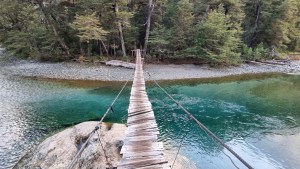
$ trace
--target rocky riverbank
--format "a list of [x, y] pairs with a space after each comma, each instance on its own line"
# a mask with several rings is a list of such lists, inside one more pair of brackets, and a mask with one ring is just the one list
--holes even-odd
[[[114, 81], [125, 81], [133, 78], [133, 69], [118, 67], [114, 67], [102, 65], [71, 63], [45, 63], [25, 61], [14, 61], [16, 62], [2, 63], [0, 69], [2, 73], [12, 75], [30, 77], [52, 78], [57, 79], [70, 79], [91, 80]], [[153, 64], [145, 64], [145, 70], [151, 74], [151, 79], [160, 80], [185, 79], [196, 78], [201, 78], [220, 77], [245, 74], [268, 73], [300, 73], [300, 60], [297, 61], [292, 61], [286, 65], [251, 64], [243, 64], [237, 67], [213, 68], [206, 65], [197, 65], [187, 64], [177, 65], [171, 64], [165, 65], [159, 64], [157, 65]], [[149, 78], [145, 79], [149, 81]]]
[[[99, 122], [84, 122], [56, 134], [48, 138], [22, 158], [13, 169], [34, 168], [38, 168], [65, 169], [70, 163], [83, 143], [87, 138], [90, 133]], [[123, 141], [125, 137], [125, 132], [126, 126], [123, 124], [115, 124], [103, 123], [97, 134], [94, 134], [91, 140], [79, 158], [74, 168], [80, 169], [81, 168], [98, 168], [102, 169], [109, 168], [116, 168], [120, 159], [121, 159], [120, 150]], [[180, 155], [177, 159], [173, 168], [180, 169], [196, 169], [196, 166], [184, 156]], [[165, 156], [169, 163], [172, 165], [176, 152], [166, 151]]]

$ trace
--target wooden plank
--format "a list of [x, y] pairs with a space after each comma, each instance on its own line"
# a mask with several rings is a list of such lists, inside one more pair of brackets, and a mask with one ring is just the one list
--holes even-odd
[[163, 155], [163, 152], [161, 151], [152, 151], [150, 152], [141, 152], [133, 154], [134, 153], [123, 153], [123, 158], [130, 158], [141, 157], [145, 157], [158, 156]]
[[161, 164], [148, 166], [144, 167], [139, 167], [139, 169], [170, 169], [170, 165], [167, 163], [163, 164]]
[[148, 110], [151, 109], [152, 111], [152, 107], [150, 106], [145, 106], [141, 107], [130, 107], [127, 109], [131, 112], [138, 111]]
[[138, 124], [142, 124], [150, 122], [155, 122], [155, 119], [150, 120], [148, 119], [144, 120], [146, 119], [142, 120], [140, 120], [129, 122], [127, 120], [127, 124], [128, 126]]
[[130, 137], [126, 137], [124, 141], [140, 141], [153, 140], [157, 140], [157, 135], [152, 135], [154, 136], [140, 136]]
[[158, 135], [159, 133], [159, 131], [145, 131], [141, 132], [134, 132], [128, 133], [129, 138], [130, 137], [139, 136], [147, 136]]
[[161, 151], [163, 150], [163, 146], [162, 142], [153, 142], [147, 145], [138, 146], [138, 147], [135, 145], [124, 145], [121, 150], [121, 154], [125, 153], [123, 152], [128, 152], [143, 151], [157, 151], [161, 150]]
[[137, 108], [128, 110], [128, 113], [131, 114], [143, 112], [147, 111], [148, 112], [152, 111], [152, 108], [150, 107], [148, 108], [139, 109]]
[[132, 116], [128, 116], [130, 117], [130, 121], [134, 120], [138, 120], [146, 118], [150, 118], [155, 119], [155, 117], [153, 113], [151, 113], [151, 110], [150, 112], [141, 114], [135, 114]]
[[127, 122], [127, 124], [140, 124], [148, 121], [149, 120], [155, 120], [155, 118], [151, 117], [143, 117], [145, 118], [133, 119], [134, 120], [129, 119]]
[[126, 130], [125, 132], [129, 138], [130, 137], [141, 135], [143, 136], [150, 135], [159, 135], [159, 130], [156, 128], [149, 128], [147, 129], [138, 129]]
[[157, 124], [153, 122], [145, 122], [147, 123], [139, 124], [133, 124], [129, 126], [127, 127], [129, 128], [149, 128], [156, 127], [157, 129]]
[[136, 168], [145, 167], [153, 165], [164, 164], [168, 163], [167, 161], [162, 159], [163, 158], [151, 159], [146, 159], [148, 158], [141, 160], [133, 160], [126, 162], [121, 163], [118, 168], [120, 169], [127, 168], [127, 169], [129, 168], [133, 169], [131, 168]]

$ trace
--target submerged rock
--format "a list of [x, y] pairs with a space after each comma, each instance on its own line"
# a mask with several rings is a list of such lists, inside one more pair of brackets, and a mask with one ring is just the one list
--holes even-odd
[[[99, 122], [83, 122], [73, 127], [69, 128], [50, 137], [45, 140], [32, 151], [26, 155], [15, 165], [13, 169], [63, 169], [67, 168], [79, 150], [95, 127]], [[116, 168], [122, 157], [120, 152], [125, 136], [125, 132], [126, 126], [123, 124], [117, 124], [103, 123], [100, 129], [95, 133], [77, 161], [73, 169], [109, 169]], [[196, 166], [184, 156], [179, 155], [176, 160], [173, 169], [196, 169]], [[172, 166], [176, 152], [170, 151], [166, 151], [164, 154], [170, 165]]]

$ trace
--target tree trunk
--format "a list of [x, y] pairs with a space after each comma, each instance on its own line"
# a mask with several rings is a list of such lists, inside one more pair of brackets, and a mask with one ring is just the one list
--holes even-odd
[[104, 48], [105, 51], [107, 55], [109, 55], [108, 51], [103, 41], [101, 39], [100, 41], [101, 43]]
[[71, 54], [69, 52], [69, 49], [65, 43], [59, 36], [57, 30], [55, 26], [51, 20], [47, 12], [44, 7], [44, 3], [43, 0], [38, 0], [38, 4], [45, 17], [46, 22], [48, 23], [53, 32], [55, 37], [57, 38], [59, 43], [62, 48], [67, 54], [67, 55]]
[[147, 25], [146, 30], [145, 40], [144, 43], [143, 56], [145, 57], [147, 53], [147, 48], [150, 31], [151, 23], [151, 18], [154, 7], [153, 2], [153, 0], [149, 0], [148, 5], [148, 15], [146, 25]]
[[101, 45], [102, 45], [100, 41], [97, 41], [97, 46], [99, 46], [99, 56], [102, 56], [103, 54]]
[[258, 25], [260, 14], [260, 1], [256, 2], [256, 9], [255, 14], [256, 12], [256, 17], [254, 25], [254, 29], [253, 34], [251, 38], [249, 46], [254, 47], [254, 42], [256, 38], [257, 34]]
[[210, 11], [210, 5], [207, 5], [205, 15], [204, 13], [204, 18], [207, 19], [208, 17], [208, 15]]
[[115, 51], [116, 47], [115, 39], [114, 37], [113, 44], [114, 42], [113, 47], [113, 51], [115, 57], [116, 55], [116, 49]]
[[79, 41], [80, 50], [80, 54], [83, 55], [84, 55], [84, 52], [82, 47], [82, 43], [80, 42]]
[[87, 44], [87, 50], [88, 48], [87, 55], [89, 59], [91, 55], [91, 45], [88, 41]]
[[[122, 53], [125, 58], [126, 55], [126, 51], [124, 39], [122, 25], [121, 21], [117, 18], [117, 22], [119, 34], [120, 41], [122, 50]], [[119, 11], [119, 8], [116, 0], [115, 1], [115, 10], [116, 16]]]

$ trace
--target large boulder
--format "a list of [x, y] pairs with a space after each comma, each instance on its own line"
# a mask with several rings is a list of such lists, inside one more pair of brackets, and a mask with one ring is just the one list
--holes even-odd
[[[36, 169], [45, 169], [49, 168], [54, 169], [65, 169], [70, 163], [80, 148], [80, 146], [84, 143], [88, 136], [98, 123], [99, 122], [84, 122], [54, 135], [44, 141], [34, 150], [22, 158], [14, 168], [15, 169], [21, 168]], [[120, 149], [120, 143], [124, 139], [126, 126], [122, 124], [106, 124], [104, 122], [98, 132], [94, 134], [90, 142], [84, 150], [79, 158], [74, 168], [111, 168], [116, 167], [121, 157], [119, 153]], [[101, 145], [99, 141], [100, 136]], [[104, 150], [103, 151], [102, 147], [103, 146]]]
[[[15, 165], [13, 169], [66, 169], [74, 158], [79, 149], [85, 142], [89, 135], [99, 123], [97, 122], [84, 122], [72, 127], [64, 130], [46, 139], [33, 150], [26, 155]], [[95, 133], [77, 161], [73, 169], [105, 169], [116, 168], [122, 157], [120, 154], [121, 147], [124, 139], [126, 126], [123, 124], [119, 124], [103, 123], [100, 129]], [[179, 154], [174, 164], [173, 169], [196, 169], [196, 167], [189, 159]], [[172, 165], [177, 152], [168, 150], [164, 152], [165, 157], [168, 161], [170, 165]], [[101, 144], [99, 141], [100, 137]]]

